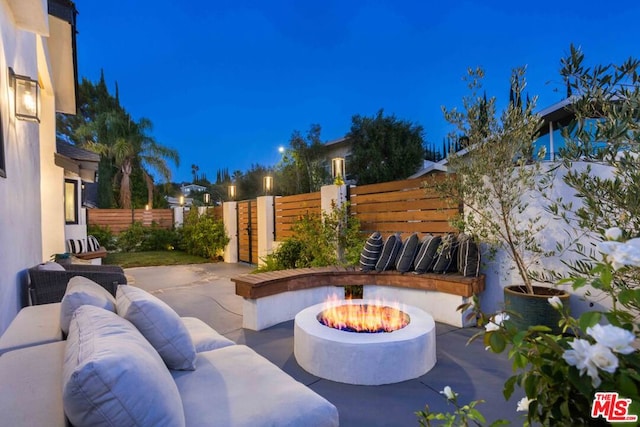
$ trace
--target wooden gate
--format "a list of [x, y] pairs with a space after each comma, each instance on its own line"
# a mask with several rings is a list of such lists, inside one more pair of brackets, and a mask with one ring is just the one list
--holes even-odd
[[255, 199], [237, 202], [238, 258], [239, 262], [246, 262], [252, 264], [257, 264], [258, 260], [258, 236], [257, 213], [257, 204]]

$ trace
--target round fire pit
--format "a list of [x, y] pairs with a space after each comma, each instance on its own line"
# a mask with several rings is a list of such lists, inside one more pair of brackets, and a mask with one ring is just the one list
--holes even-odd
[[[326, 303], [322, 303], [307, 308], [298, 313], [295, 318], [294, 337], [294, 354], [299, 365], [313, 375], [338, 382], [362, 385], [377, 385], [395, 383], [419, 377], [432, 369], [436, 361], [435, 334], [435, 323], [430, 315], [415, 307], [403, 306], [401, 310], [410, 319], [407, 325], [391, 332], [365, 333], [335, 329], [324, 325], [318, 320], [320, 313], [327, 309]], [[375, 305], [381, 303], [371, 300], [346, 300], [331, 303], [332, 306], [353, 305]]]

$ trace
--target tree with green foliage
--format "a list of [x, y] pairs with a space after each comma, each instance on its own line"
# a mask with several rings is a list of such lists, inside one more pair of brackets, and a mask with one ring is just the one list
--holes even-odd
[[349, 173], [360, 185], [404, 179], [418, 171], [422, 165], [425, 154], [422, 126], [405, 120], [400, 120], [393, 115], [385, 116], [382, 108], [377, 114], [371, 117], [353, 115], [351, 129], [347, 136], [352, 141], [352, 155], [349, 165]]
[[321, 126], [313, 123], [305, 136], [296, 129], [290, 138], [289, 147], [285, 152], [281, 161], [277, 168], [276, 186], [279, 194], [286, 195], [307, 193], [321, 190], [321, 186], [329, 182], [329, 175], [324, 163], [324, 145], [321, 141]]

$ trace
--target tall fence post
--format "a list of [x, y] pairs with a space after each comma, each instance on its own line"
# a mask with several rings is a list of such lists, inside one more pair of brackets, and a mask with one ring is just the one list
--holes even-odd
[[321, 208], [322, 212], [327, 214], [331, 212], [334, 206], [337, 208], [341, 207], [347, 200], [347, 185], [327, 185], [321, 187]]
[[223, 219], [225, 230], [230, 240], [225, 248], [224, 255], [224, 262], [229, 263], [238, 263], [238, 247], [237, 212], [237, 202], [223, 202]]
[[257, 198], [258, 247], [258, 258], [257, 263], [259, 266], [263, 264], [263, 258], [272, 252], [274, 240], [274, 196], [261, 196]]
[[174, 213], [173, 218], [174, 216], [174, 226], [177, 227], [182, 226], [184, 221], [184, 208], [182, 207], [174, 207], [173, 209]]

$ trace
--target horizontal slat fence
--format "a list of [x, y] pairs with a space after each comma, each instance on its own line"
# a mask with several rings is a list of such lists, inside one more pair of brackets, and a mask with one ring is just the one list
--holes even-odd
[[314, 192], [290, 196], [279, 196], [275, 198], [275, 239], [280, 241], [292, 236], [293, 234], [291, 230], [292, 224], [305, 214], [317, 215], [321, 214], [321, 192]]
[[424, 178], [415, 179], [352, 187], [350, 191], [351, 214], [356, 216], [360, 220], [361, 230], [366, 235], [378, 230], [384, 237], [396, 232], [402, 233], [403, 239], [415, 232], [422, 234], [430, 233], [437, 234], [457, 231], [449, 225], [448, 220], [460, 212], [460, 207], [453, 203], [442, 199], [436, 192], [423, 188]]
[[87, 209], [87, 221], [88, 225], [97, 225], [103, 227], [108, 226], [113, 233], [118, 234], [131, 226], [133, 222], [140, 222], [145, 226], [150, 226], [154, 222], [163, 228], [171, 229], [174, 223], [173, 212], [171, 209], [152, 209], [148, 210], [142, 209], [134, 209], [133, 211], [129, 209]]

